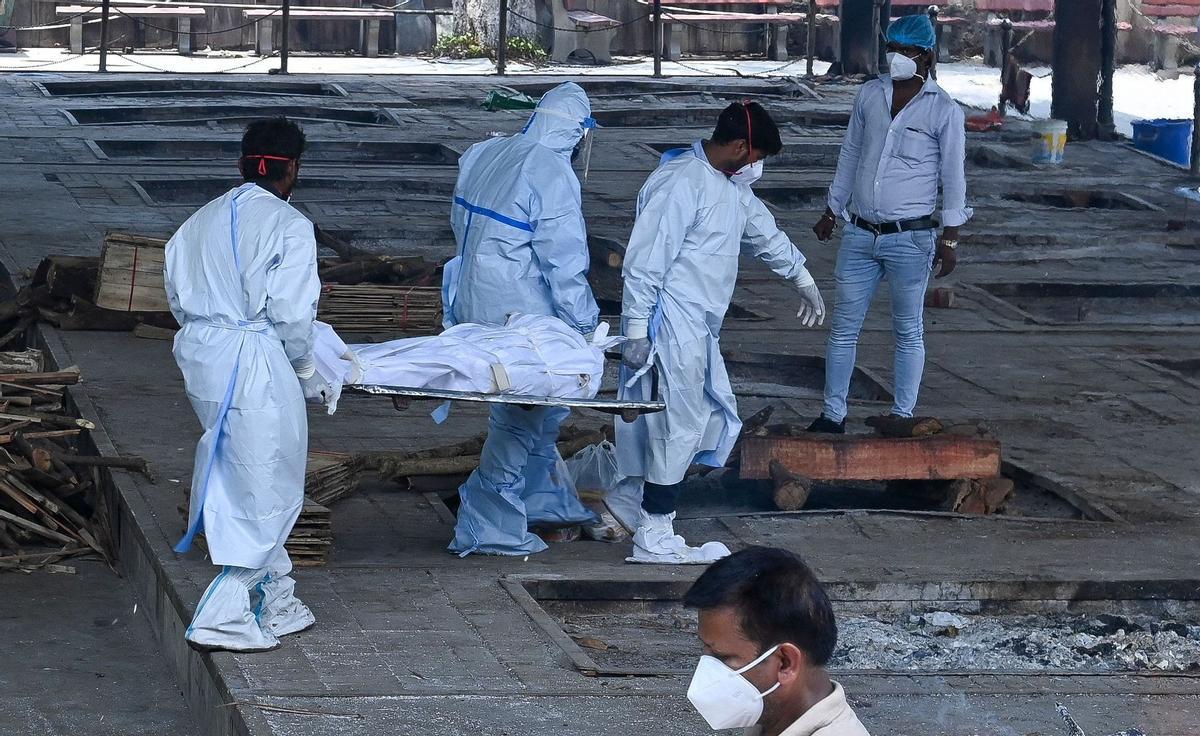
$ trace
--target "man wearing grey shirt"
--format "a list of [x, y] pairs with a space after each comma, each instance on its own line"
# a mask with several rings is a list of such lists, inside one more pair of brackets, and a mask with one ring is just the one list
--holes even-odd
[[[887, 32], [889, 73], [865, 84], [858, 94], [828, 196], [828, 207], [814, 228], [819, 241], [829, 241], [839, 219], [847, 225], [835, 267], [836, 297], [827, 352], [823, 412], [808, 431], [844, 434], [848, 390], [855, 362], [857, 340], [869, 306], [880, 281], [886, 277], [890, 288], [895, 349], [894, 368], [895, 395], [892, 416], [913, 417], [924, 366], [923, 314], [924, 296], [931, 271], [939, 266], [938, 278], [948, 275], [955, 267], [959, 229], [973, 214], [966, 204], [964, 115], [958, 104], [928, 76], [934, 59], [935, 33], [927, 14], [900, 17]], [[942, 191], [941, 238], [936, 233], [939, 223], [935, 215], [940, 181]]]

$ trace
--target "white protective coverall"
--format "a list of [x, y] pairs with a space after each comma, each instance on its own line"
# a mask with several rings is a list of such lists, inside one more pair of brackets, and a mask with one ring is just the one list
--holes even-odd
[[[446, 328], [461, 323], [503, 325], [512, 313], [555, 316], [583, 335], [591, 333], [599, 322], [599, 311], [587, 280], [589, 258], [579, 182], [571, 166], [571, 152], [594, 123], [586, 93], [575, 83], [563, 83], [545, 94], [521, 134], [479, 142], [462, 155], [450, 218], [459, 252], [444, 268], [443, 299]], [[489, 433], [478, 468], [460, 488], [461, 503], [451, 551], [463, 555], [478, 553], [520, 556], [545, 550], [545, 542], [527, 530], [530, 522], [558, 526], [582, 523], [595, 517], [580, 503], [555, 445], [559, 427], [570, 410], [554, 407], [521, 408], [496, 404], [490, 412]]]
[[309, 359], [320, 283], [317, 274], [313, 224], [281, 198], [256, 184], [246, 183], [204, 206], [185, 222], [166, 245], [165, 281], [171, 310], [182, 327], [174, 341], [174, 355], [184, 377], [187, 394], [204, 429], [195, 456], [188, 531], [175, 550], [187, 552], [196, 533], [204, 532], [211, 560], [224, 568], [202, 597], [186, 637], [197, 646], [248, 651], [277, 647], [277, 636], [306, 628], [313, 622], [311, 613], [292, 595], [291, 562], [283, 546], [302, 507], [307, 447], [307, 418], [304, 398], [293, 365]]
[[[720, 330], [735, 287], [740, 255], [743, 251], [764, 261], [775, 273], [793, 282], [805, 274], [805, 258], [777, 226], [771, 213], [748, 186], [732, 183], [724, 173], [710, 166], [699, 141], [689, 149], [670, 150], [639, 192], [636, 220], [624, 258], [623, 321], [627, 335], [631, 321], [647, 325], [658, 365], [661, 398], [667, 403], [665, 412], [643, 415], [631, 423], [615, 421], [618, 474], [666, 486], [682, 481], [691, 463], [723, 467], [742, 426], [719, 346]], [[645, 375], [631, 388], [621, 387], [622, 397], [650, 400], [650, 377]]]

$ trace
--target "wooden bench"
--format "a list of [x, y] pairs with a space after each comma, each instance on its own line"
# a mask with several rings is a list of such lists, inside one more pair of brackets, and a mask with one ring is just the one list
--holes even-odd
[[1154, 33], [1154, 68], [1171, 72], [1178, 70], [1179, 47], [1182, 40], [1197, 35], [1197, 19], [1200, 15], [1200, 0], [1142, 0], [1140, 13], [1152, 22], [1148, 28]]
[[[206, 14], [205, 9], [182, 6], [132, 6], [110, 5], [110, 20], [125, 17], [136, 19], [175, 19], [177, 24], [176, 33], [178, 52], [182, 54], [190, 54], [192, 49], [191, 38], [191, 22], [193, 18], [203, 18]], [[98, 5], [70, 5], [55, 7], [56, 16], [70, 16], [69, 39], [71, 54], [81, 55], [84, 53], [83, 30], [85, 18], [93, 19], [101, 16], [102, 8]]]
[[[330, 9], [290, 8], [290, 20], [330, 20], [339, 21], [354, 20], [360, 23], [360, 40], [359, 47], [362, 55], [371, 58], [378, 57], [381, 21], [394, 19], [397, 13], [393, 10], [373, 9]], [[244, 10], [243, 15], [246, 21], [257, 21], [256, 51], [261, 57], [273, 53], [274, 23], [276, 19], [282, 19], [280, 8], [264, 7]], [[430, 11], [417, 11], [424, 14]]]
[[551, 57], [554, 62], [565, 63], [576, 50], [587, 51], [597, 64], [612, 64], [612, 58], [610, 48], [621, 22], [589, 10], [584, 0], [551, 0], [554, 26]]
[[[678, 60], [681, 56], [682, 39], [676, 25], [695, 25], [718, 24], [723, 25], [762, 24], [767, 37], [766, 54], [768, 59], [786, 61], [788, 57], [787, 48], [788, 26], [807, 22], [807, 15], [803, 13], [779, 13], [779, 6], [792, 5], [795, 0], [665, 0], [663, 15], [663, 59]], [[763, 12], [742, 12], [726, 11], [708, 12], [702, 11], [702, 7], [711, 5], [761, 7]], [[677, 8], [698, 8], [691, 12]]]

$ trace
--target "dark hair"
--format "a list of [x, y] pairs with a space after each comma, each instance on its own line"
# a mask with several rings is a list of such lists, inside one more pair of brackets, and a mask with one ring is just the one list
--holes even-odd
[[823, 666], [830, 660], [837, 641], [837, 627], [830, 602], [821, 584], [800, 557], [787, 550], [757, 546], [752, 546], [715, 562], [697, 580], [685, 595], [684, 605], [701, 611], [729, 607], [736, 612], [742, 633], [762, 650], [789, 641], [805, 652], [812, 665]]
[[764, 151], [768, 155], [776, 155], [782, 150], [782, 144], [778, 128], [765, 108], [755, 102], [734, 102], [724, 109], [719, 117], [711, 139], [715, 143], [722, 144], [740, 140], [749, 140], [753, 149]]
[[[242, 158], [239, 164], [243, 177], [247, 181], [278, 181], [287, 175], [287, 161], [254, 158], [258, 156], [272, 156], [294, 160], [299, 159], [305, 150], [306, 140], [304, 133], [299, 125], [282, 117], [254, 121], [245, 130], [242, 141]], [[265, 170], [265, 175], [260, 172]]]

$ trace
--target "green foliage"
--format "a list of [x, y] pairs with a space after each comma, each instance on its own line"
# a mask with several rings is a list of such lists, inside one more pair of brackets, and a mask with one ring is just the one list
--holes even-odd
[[509, 59], [541, 63], [547, 62], [548, 52], [536, 40], [514, 37], [510, 37], [508, 41], [508, 55]]
[[490, 55], [488, 51], [477, 36], [468, 34], [452, 35], [439, 38], [434, 50], [437, 56], [455, 59], [482, 58]]
[[[434, 51], [436, 56], [454, 59], [495, 58], [495, 49], [484, 46], [480, 38], [473, 33], [440, 37]], [[536, 63], [545, 63], [550, 55], [537, 41], [511, 36], [508, 40], [508, 59]]]

